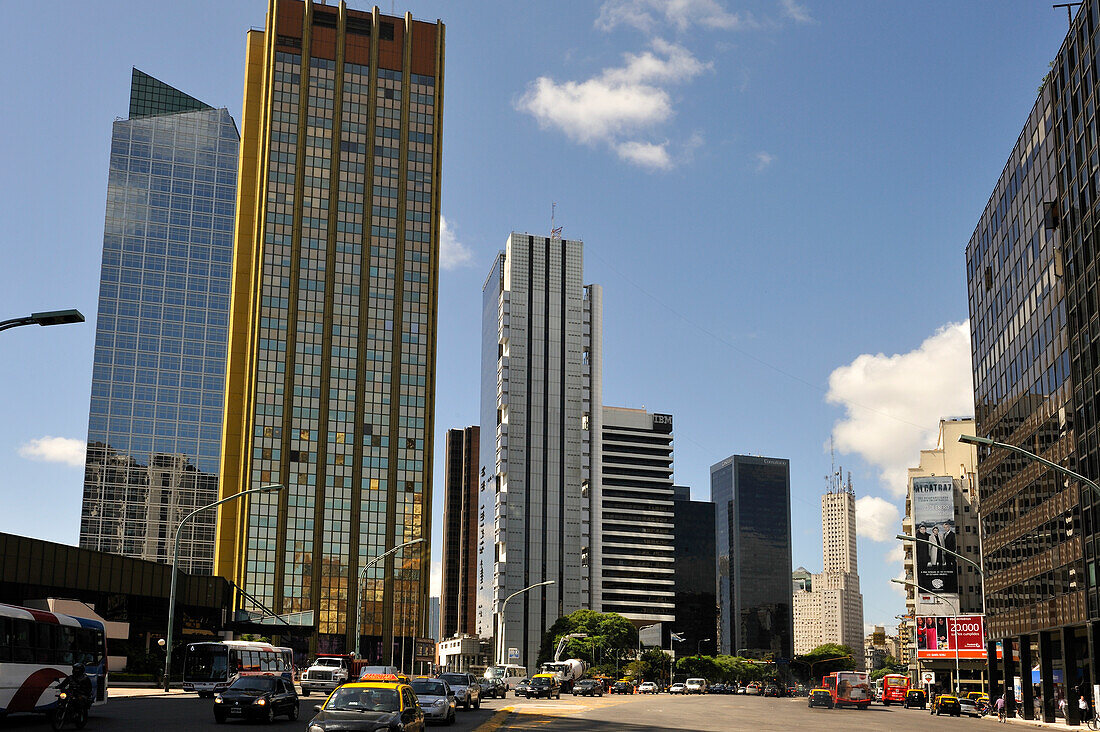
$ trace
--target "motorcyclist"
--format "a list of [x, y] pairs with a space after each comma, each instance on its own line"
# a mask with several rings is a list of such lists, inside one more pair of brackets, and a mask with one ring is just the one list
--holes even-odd
[[80, 709], [87, 711], [92, 703], [93, 689], [90, 677], [86, 674], [84, 664], [77, 663], [72, 668], [72, 673], [59, 684], [58, 690], [66, 692], [70, 695], [70, 700]]

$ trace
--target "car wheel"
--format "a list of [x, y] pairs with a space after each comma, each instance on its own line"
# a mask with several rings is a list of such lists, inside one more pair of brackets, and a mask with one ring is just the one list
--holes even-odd
[[216, 723], [224, 723], [227, 718], [225, 713], [219, 713], [215, 712], [214, 716]]
[[449, 716], [446, 718], [445, 723], [447, 725], [451, 725], [455, 724], [457, 715], [453, 710], [452, 710]]
[[310, 691], [309, 687], [303, 686], [301, 688], [301, 696], [303, 697], [307, 697], [310, 695]]
[[467, 696], [463, 703], [463, 706], [464, 710], [470, 710], [472, 705], [471, 706], [471, 701], [469, 697]]
[[270, 724], [274, 722], [275, 715], [274, 708], [273, 704], [268, 704], [266, 714], [264, 717], [264, 723]]
[[299, 706], [296, 700], [291, 705], [287, 715], [290, 721], [296, 721], [299, 716]]
[[480, 709], [481, 703], [481, 701], [480, 696], [475, 703], [474, 706], [475, 709]]

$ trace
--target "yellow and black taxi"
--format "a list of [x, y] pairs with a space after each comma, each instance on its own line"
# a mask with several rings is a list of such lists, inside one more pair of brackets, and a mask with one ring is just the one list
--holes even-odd
[[394, 674], [365, 674], [359, 681], [343, 684], [333, 691], [323, 705], [315, 707], [317, 714], [309, 723], [308, 732], [357, 731], [380, 732], [387, 730], [402, 730], [406, 732], [425, 732], [425, 715], [411, 686]]
[[225, 689], [215, 696], [213, 707], [214, 718], [217, 723], [222, 723], [230, 719], [246, 719], [272, 722], [276, 716], [286, 716], [292, 721], [298, 719], [299, 709], [298, 696], [292, 683], [280, 676], [256, 674], [242, 674]]
[[817, 688], [811, 690], [808, 695], [808, 707], [819, 706], [832, 709], [834, 705], [830, 690], [823, 688]]
[[927, 706], [927, 693], [922, 689], [910, 689], [907, 693], [903, 705], [906, 709], [918, 707], [924, 710]]
[[958, 698], [952, 695], [940, 695], [935, 697], [930, 710], [930, 714], [934, 714], [937, 716], [944, 714], [949, 714], [957, 717], [961, 716], [962, 711], [960, 703]]

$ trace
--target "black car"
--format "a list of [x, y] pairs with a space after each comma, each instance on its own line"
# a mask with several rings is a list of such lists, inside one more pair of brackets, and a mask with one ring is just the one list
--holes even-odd
[[477, 680], [480, 688], [480, 699], [497, 698], [505, 698], [507, 694], [507, 686], [503, 680], [495, 678], [481, 678]]
[[231, 718], [244, 719], [258, 719], [270, 722], [277, 716], [285, 715], [292, 720], [297, 720], [299, 713], [299, 700], [293, 684], [281, 677], [248, 675], [239, 677], [226, 689], [215, 696], [213, 711], [216, 722], [222, 723]]
[[764, 690], [763, 696], [768, 697], [778, 697], [781, 695], [780, 692], [779, 687], [773, 684], [768, 684]]
[[830, 692], [826, 689], [812, 689], [808, 695], [808, 707], [819, 706], [832, 709], [834, 705]]
[[624, 681], [617, 681], [611, 687], [609, 693], [614, 694], [634, 694], [634, 688], [631, 683]]
[[603, 696], [603, 687], [601, 683], [593, 679], [583, 679], [575, 684], [572, 691], [572, 696]]
[[526, 692], [526, 698], [556, 698], [560, 699], [561, 689], [561, 685], [554, 676], [540, 674], [533, 677]]

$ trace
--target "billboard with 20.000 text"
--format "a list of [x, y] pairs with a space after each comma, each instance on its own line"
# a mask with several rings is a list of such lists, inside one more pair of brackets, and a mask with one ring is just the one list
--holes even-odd
[[916, 621], [917, 659], [955, 659], [957, 650], [959, 659], [986, 659], [984, 635], [984, 617], [979, 615], [945, 617], [917, 616]]

